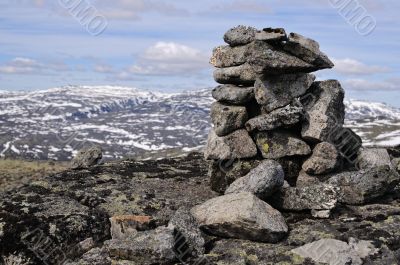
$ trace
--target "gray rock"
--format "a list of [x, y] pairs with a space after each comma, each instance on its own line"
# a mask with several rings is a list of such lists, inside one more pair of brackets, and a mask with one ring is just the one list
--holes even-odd
[[[149, 231], [140, 232], [135, 236], [127, 240], [110, 240], [105, 242], [105, 246], [109, 252], [111, 258], [115, 258], [137, 262], [135, 263], [139, 264], [147, 265], [154, 264], [169, 264], [174, 262], [176, 258], [174, 250], [175, 240], [172, 229], [165, 227], [158, 227], [157, 229]], [[146, 252], [146, 256], [142, 254]]]
[[291, 252], [300, 256], [304, 258], [309, 258], [316, 262], [325, 264], [336, 265], [346, 265], [350, 264], [355, 265], [360, 265], [364, 264], [363, 259], [371, 255], [374, 255], [378, 253], [378, 249], [375, 248], [371, 241], [358, 241], [354, 239], [350, 239], [349, 244], [345, 242], [334, 239], [320, 239], [320, 240], [310, 243], [292, 250]]
[[392, 164], [395, 170], [399, 173], [400, 173], [400, 158], [395, 158], [392, 160]]
[[304, 113], [303, 108], [300, 103], [298, 104], [292, 104], [285, 107], [274, 110], [267, 114], [263, 114], [254, 118], [253, 118], [246, 122], [245, 127], [249, 132], [257, 130], [258, 131], [266, 131], [271, 130], [282, 127], [288, 128], [300, 122], [302, 118]]
[[256, 36], [257, 29], [240, 25], [229, 30], [224, 34], [224, 41], [230, 45], [233, 46], [245, 45], [251, 42], [255, 39], [255, 34]]
[[259, 41], [257, 40], [248, 45], [247, 56], [247, 61], [252, 67], [254, 71], [258, 74], [273, 75], [277, 75], [293, 73], [305, 73], [312, 72], [319, 69], [317, 67], [281, 50], [280, 50], [264, 41]]
[[283, 188], [272, 197], [271, 198], [271, 205], [278, 209], [294, 211], [309, 210], [330, 210], [335, 208], [337, 204], [338, 200], [337, 188], [332, 185], [324, 184], [318, 184], [301, 187], [297, 187]]
[[306, 187], [310, 185], [320, 184], [323, 182], [316, 176], [312, 176], [308, 174], [302, 170], [299, 174], [297, 178], [296, 185], [296, 187]]
[[257, 148], [255, 144], [250, 136], [246, 130], [242, 129], [234, 132], [226, 136], [218, 137], [213, 130], [210, 131], [204, 153], [207, 160], [212, 159], [220, 159], [225, 160], [241, 158], [251, 158], [257, 156]]
[[275, 243], [282, 239], [288, 232], [288, 228], [283, 217], [280, 212], [274, 209], [269, 205], [250, 193], [239, 193], [237, 194], [229, 194], [212, 199], [198, 206], [194, 207], [191, 211], [200, 224], [200, 228], [211, 234], [223, 237], [246, 239], [256, 241]]
[[362, 139], [354, 131], [349, 128], [339, 127], [334, 127], [331, 132], [328, 136], [328, 142], [333, 143], [340, 154], [343, 160], [352, 166], [356, 164], [358, 159], [358, 152], [362, 145]]
[[204, 246], [206, 242], [200, 229], [195, 218], [191, 214], [189, 208], [183, 207], [178, 209], [174, 215], [171, 219], [168, 225], [169, 228], [174, 229], [175, 233], [175, 251], [180, 261], [181, 260], [185, 260], [190, 257], [199, 257], [205, 254], [205, 248]]
[[329, 218], [331, 214], [331, 210], [313, 210], [315, 209], [311, 210], [311, 215], [315, 218], [323, 219], [327, 219]]
[[286, 42], [284, 46], [284, 50], [285, 50], [296, 56], [306, 62], [316, 66], [320, 69], [332, 68], [334, 65], [325, 54], [321, 52], [318, 42], [308, 38], [306, 38], [296, 33], [290, 33]]
[[344, 97], [344, 91], [339, 82], [335, 80], [327, 80], [329, 81], [315, 82], [309, 90], [310, 96], [308, 99], [310, 101], [303, 103], [306, 111], [306, 118], [302, 130], [302, 137], [310, 141], [319, 142], [325, 141], [332, 142], [333, 138], [336, 137], [334, 133], [340, 128], [342, 128], [344, 122], [345, 108], [343, 101]]
[[388, 166], [392, 167], [391, 159], [387, 150], [383, 148], [363, 148], [363, 149], [359, 151], [357, 162], [357, 165], [359, 169], [366, 169], [371, 168], [388, 165]]
[[285, 175], [285, 179], [290, 185], [291, 186], [296, 186], [296, 181], [301, 170], [301, 167], [303, 163], [304, 158], [300, 157], [292, 156], [290, 157], [285, 157], [277, 159], [276, 160], [282, 167], [284, 171]]
[[245, 46], [239, 46], [235, 47], [225, 46], [219, 46], [215, 48], [214, 48], [212, 56], [210, 60], [210, 64], [218, 68], [223, 68], [242, 65], [243, 64], [247, 62], [247, 53], [248, 47], [247, 45]]
[[268, 198], [270, 196], [276, 191], [282, 187], [284, 183], [284, 172], [281, 165], [277, 162], [273, 160], [263, 160], [257, 167], [253, 169], [245, 176], [238, 179], [229, 186], [225, 192], [225, 194], [247, 192], [251, 193], [262, 199]]
[[246, 107], [240, 106], [232, 106], [217, 102], [214, 102], [211, 107], [211, 119], [214, 126], [214, 130], [217, 136], [225, 136], [233, 132], [238, 129], [243, 128], [248, 118]]
[[313, 154], [310, 158], [306, 160], [302, 167], [302, 168], [306, 173], [311, 174], [319, 175], [329, 173], [333, 171], [339, 164], [339, 154], [334, 145], [327, 142], [318, 143], [313, 150]]
[[91, 147], [86, 147], [80, 150], [71, 162], [71, 168], [74, 169], [79, 169], [88, 168], [93, 166], [97, 164], [102, 158], [102, 150], [100, 146], [89, 146]]
[[338, 195], [339, 201], [346, 204], [355, 205], [363, 204], [371, 201], [383, 195], [398, 184], [400, 180], [398, 174], [391, 169], [390, 166], [381, 166], [379, 167], [364, 169], [357, 171], [344, 172], [332, 175], [326, 182], [340, 188]]
[[276, 130], [278, 131], [258, 132], [255, 137], [257, 146], [261, 153], [264, 158], [271, 159], [276, 159], [289, 156], [293, 156], [298, 155], [302, 156], [309, 155], [311, 151], [310, 147], [302, 140], [290, 132], [282, 130]]
[[259, 31], [255, 34], [255, 40], [265, 41], [269, 42], [273, 41], [274, 42], [279, 41], [283, 41], [287, 39], [287, 36], [285, 30], [282, 28], [264, 28], [263, 30]]
[[263, 109], [266, 113], [270, 112], [275, 109], [286, 106], [291, 103], [294, 99], [299, 97], [305, 94], [312, 84], [315, 79], [315, 76], [310, 74], [287, 74], [289, 75], [269, 76], [265, 76], [256, 80], [254, 93], [258, 104], [262, 105]]
[[222, 160], [212, 161], [209, 166], [208, 175], [210, 179], [210, 185], [211, 189], [219, 193], [224, 193], [227, 187], [236, 180], [241, 177], [247, 174], [261, 162], [260, 160], [248, 160], [240, 159], [236, 160]]
[[212, 94], [213, 98], [220, 102], [236, 105], [243, 105], [249, 102], [253, 99], [254, 99], [254, 87], [241, 87], [233, 85], [220, 85], [215, 88], [212, 90]]
[[257, 76], [252, 67], [247, 63], [246, 63], [239, 66], [230, 67], [226, 68], [219, 68], [215, 69], [213, 76], [215, 81], [221, 84], [229, 84], [249, 86], [253, 86]]
[[127, 215], [122, 216], [114, 216], [109, 219], [111, 226], [110, 230], [112, 239], [119, 240], [124, 240], [136, 235], [138, 231], [149, 230], [152, 225], [152, 221], [150, 216], [143, 216]]

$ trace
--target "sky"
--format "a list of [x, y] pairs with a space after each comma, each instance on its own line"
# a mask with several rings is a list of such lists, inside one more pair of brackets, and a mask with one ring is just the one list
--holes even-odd
[[396, 0], [235, 0], [229, 1], [211, 0], [13, 0], [0, 0], [0, 90], [36, 90], [71, 85], [113, 85], [134, 87], [154, 91], [173, 92], [217, 86], [212, 77], [212, 66], [208, 63], [213, 47], [224, 44], [222, 37], [227, 30], [238, 25], [247, 25], [261, 29], [267, 27], [284, 27], [288, 33], [295, 32], [316, 40], [320, 43], [321, 50], [329, 56], [336, 65], [333, 69], [316, 72], [318, 80], [339, 79], [346, 92], [346, 98], [384, 102], [400, 108], [400, 19], [397, 13], [400, 9], [400, 1]]

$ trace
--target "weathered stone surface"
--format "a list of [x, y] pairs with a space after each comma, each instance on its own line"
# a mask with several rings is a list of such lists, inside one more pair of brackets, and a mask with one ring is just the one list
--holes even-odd
[[372, 243], [372, 241], [358, 241], [354, 239], [350, 239], [349, 244], [345, 242], [339, 240], [331, 239], [321, 239], [321, 240], [313, 242], [292, 250], [292, 252], [304, 258], [311, 258], [313, 261], [318, 262], [325, 264], [336, 265], [345, 265], [349, 264], [360, 265], [364, 264], [363, 259], [368, 256], [377, 254], [379, 251]]
[[324, 174], [331, 172], [339, 165], [339, 154], [337, 151], [335, 146], [327, 142], [318, 143], [313, 150], [312, 156], [306, 160], [302, 167], [305, 172], [309, 174], [313, 174], [317, 175]]
[[209, 175], [211, 189], [219, 193], [224, 193], [227, 187], [236, 180], [241, 177], [247, 174], [261, 162], [260, 160], [252, 160], [237, 159], [233, 160], [224, 160], [212, 161], [209, 166], [208, 177]]
[[240, 25], [229, 30], [224, 34], [224, 41], [230, 45], [233, 46], [245, 45], [251, 42], [255, 39], [255, 34], [256, 36], [257, 29]]
[[304, 61], [313, 65], [317, 66], [319, 69], [332, 68], [334, 65], [325, 54], [321, 52], [318, 42], [308, 38], [306, 38], [299, 34], [295, 33], [290, 33], [286, 42], [283, 49], [298, 57]]
[[297, 187], [283, 188], [272, 197], [271, 198], [271, 203], [274, 207], [278, 209], [299, 211], [304, 210], [330, 210], [335, 208], [338, 200], [337, 193], [337, 189], [333, 185], [321, 184], [311, 185], [303, 187]]
[[124, 216], [114, 216], [109, 219], [111, 226], [110, 230], [111, 232], [111, 237], [116, 240], [123, 240], [128, 238], [137, 234], [138, 231], [149, 230], [152, 226], [152, 221], [150, 216], [144, 216], [126, 215]]
[[295, 103], [282, 108], [277, 109], [267, 114], [263, 114], [247, 121], [245, 125], [246, 129], [250, 132], [255, 130], [260, 131], [266, 131], [271, 130], [282, 127], [288, 128], [300, 122], [302, 118], [304, 113], [303, 108], [300, 103], [298, 104]]
[[71, 162], [71, 168], [74, 169], [79, 169], [88, 168], [97, 164], [102, 158], [102, 150], [100, 146], [94, 146], [86, 147], [79, 151], [78, 153]]
[[262, 106], [265, 113], [268, 113], [275, 109], [286, 106], [291, 103], [294, 99], [299, 97], [305, 94], [312, 84], [315, 79], [315, 76], [310, 74], [286, 74], [288, 75], [268, 76], [263, 77], [257, 79], [255, 83], [255, 89], [254, 91], [257, 102]]
[[296, 181], [298, 177], [301, 170], [301, 167], [303, 163], [304, 159], [304, 157], [298, 156], [292, 156], [290, 157], [285, 157], [277, 159], [276, 159], [281, 165], [284, 171], [285, 175], [285, 179], [289, 184], [291, 186], [296, 186]]
[[245, 239], [264, 242], [277, 242], [283, 238], [288, 232], [288, 228], [282, 215], [266, 203], [259, 199], [251, 193], [239, 193], [237, 194], [229, 194], [212, 199], [198, 206], [194, 207], [191, 211], [200, 224], [200, 227], [209, 233], [215, 235], [225, 237]]
[[251, 101], [254, 97], [254, 87], [241, 87], [233, 85], [220, 85], [215, 88], [212, 90], [212, 94], [213, 98], [220, 102], [236, 105], [243, 105]]
[[259, 31], [255, 34], [255, 40], [265, 41], [268, 42], [272, 42], [283, 41], [287, 39], [287, 35], [286, 34], [285, 29], [281, 28], [264, 28], [263, 30]]
[[343, 203], [354, 205], [366, 203], [371, 201], [383, 195], [399, 183], [399, 177], [397, 173], [392, 170], [389, 166], [379, 166], [381, 167], [370, 168], [357, 171], [345, 172], [332, 175], [327, 182], [330, 184], [340, 188], [338, 195], [338, 200]]
[[[176, 260], [174, 249], [175, 241], [173, 229], [165, 227], [158, 227], [157, 229], [143, 232], [139, 232], [128, 240], [111, 240], [105, 242], [105, 246], [112, 258], [116, 258], [124, 260], [134, 261], [138, 264], [148, 265], [155, 264], [170, 264]], [[146, 256], [142, 254], [146, 252]]]
[[400, 174], [400, 158], [395, 158], [391, 161], [393, 166], [396, 171]]
[[225, 192], [225, 194], [247, 192], [249, 192], [255, 195], [261, 199], [269, 198], [273, 193], [284, 185], [284, 172], [281, 165], [277, 162], [273, 160], [263, 160], [257, 167], [253, 169], [245, 176], [238, 179], [229, 186]]
[[334, 144], [339, 153], [346, 164], [353, 166], [357, 165], [358, 158], [358, 154], [359, 150], [362, 146], [362, 141], [361, 137], [357, 135], [354, 131], [349, 128], [339, 127], [335, 127], [329, 135], [328, 141]]
[[310, 147], [303, 141], [290, 132], [282, 130], [276, 130], [278, 131], [258, 132], [255, 137], [257, 146], [261, 153], [264, 158], [271, 159], [276, 159], [289, 156], [302, 155], [310, 155], [311, 151]]
[[296, 183], [296, 187], [305, 187], [310, 185], [319, 184], [322, 182], [316, 176], [312, 176], [308, 174], [304, 171], [302, 169], [299, 174]]
[[335, 136], [334, 132], [343, 126], [344, 121], [345, 109], [343, 101], [344, 97], [344, 91], [339, 82], [335, 80], [327, 80], [329, 81], [316, 82], [312, 85], [309, 91], [310, 95], [307, 100], [307, 102], [303, 102], [306, 112], [306, 116], [302, 131], [302, 137], [310, 141], [319, 142], [326, 141], [331, 143]]
[[362, 148], [364, 149], [360, 150], [358, 155], [357, 162], [357, 167], [360, 169], [365, 169], [377, 167], [382, 166], [388, 166], [392, 167], [391, 159], [390, 158], [389, 154], [386, 149], [382, 148]]
[[319, 68], [302, 60], [293, 55], [289, 54], [282, 50], [279, 50], [275, 47], [263, 41], [257, 40], [248, 45], [246, 57], [249, 64], [257, 74], [273, 75], [277, 75], [293, 73], [302, 73], [313, 72]]
[[209, 63], [218, 68], [223, 68], [242, 65], [243, 64], [247, 62], [247, 58], [246, 58], [248, 47], [249, 46], [239, 46], [235, 47], [225, 46], [217, 46], [213, 51], [213, 53]]
[[183, 207], [178, 209], [174, 215], [169, 222], [168, 227], [174, 230], [175, 238], [175, 251], [180, 260], [185, 260], [191, 257], [199, 257], [203, 255], [205, 251], [205, 244], [206, 242], [201, 231], [198, 226], [196, 219], [192, 215], [189, 208]]
[[329, 218], [331, 214], [331, 210], [316, 210], [312, 209], [311, 211], [311, 215], [316, 218], [323, 219]]
[[219, 68], [215, 69], [213, 76], [215, 81], [221, 84], [229, 84], [249, 86], [253, 86], [257, 76], [252, 67], [247, 63], [246, 63], [239, 66], [235, 66], [226, 68]]
[[243, 128], [248, 118], [246, 107], [240, 106], [235, 106], [223, 104], [224, 103], [214, 102], [211, 107], [211, 119], [214, 126], [214, 131], [217, 136], [225, 136], [241, 128]]
[[255, 144], [251, 138], [246, 130], [242, 129], [234, 132], [226, 136], [218, 137], [212, 129], [210, 132], [204, 154], [206, 159], [220, 159], [225, 160], [241, 158], [251, 158], [257, 155], [257, 149]]

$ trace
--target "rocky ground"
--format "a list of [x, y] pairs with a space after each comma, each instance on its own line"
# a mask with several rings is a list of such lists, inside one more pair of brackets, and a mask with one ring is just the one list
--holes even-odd
[[[206, 235], [200, 241], [204, 243], [205, 254], [196, 259], [177, 255], [180, 250], [167, 243], [176, 240], [176, 235], [168, 237], [169, 228], [177, 210], [192, 207], [219, 195], [209, 189], [209, 180], [207, 176], [207, 164], [200, 154], [194, 153], [186, 157], [153, 161], [140, 161], [128, 160], [105, 163], [88, 169], [64, 171], [44, 178], [25, 186], [0, 194], [0, 249], [4, 264], [179, 264], [183, 261], [192, 264], [317, 264], [310, 259], [306, 259], [290, 251], [306, 244], [314, 242], [320, 243], [316, 249], [323, 252], [333, 241], [317, 241], [323, 239], [335, 239], [345, 242], [350, 246], [359, 246], [353, 242], [361, 240], [371, 241], [375, 250], [373, 254], [368, 256], [360, 263], [353, 262], [347, 264], [398, 264], [400, 260], [400, 193], [395, 192], [376, 199], [368, 205], [358, 206], [338, 206], [329, 219], [314, 219], [309, 211], [291, 212], [282, 212], [289, 228], [289, 234], [281, 241], [275, 244], [217, 237]], [[128, 218], [134, 221], [139, 232], [133, 241], [116, 240], [116, 231], [110, 232], [111, 224]], [[128, 233], [127, 228], [121, 225], [121, 234]], [[391, 150], [392, 155], [399, 156], [399, 151]]]

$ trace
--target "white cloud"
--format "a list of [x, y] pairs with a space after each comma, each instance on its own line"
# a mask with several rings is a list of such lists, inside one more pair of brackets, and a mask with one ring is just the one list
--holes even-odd
[[364, 79], [350, 79], [346, 80], [343, 82], [344, 86], [346, 89], [359, 90], [365, 90], [384, 91], [388, 91], [399, 90], [400, 92], [400, 79], [398, 78], [392, 78], [394, 79], [389, 79], [381, 81], [372, 81]]
[[128, 72], [140, 75], [186, 75], [195, 73], [208, 68], [208, 56], [196, 49], [180, 44], [172, 42], [157, 42], [156, 44], [146, 49], [142, 55], [140, 55], [136, 64], [129, 67]]
[[6, 62], [0, 66], [0, 73], [7, 74], [44, 74], [50, 71], [66, 71], [70, 69], [66, 64], [57, 62], [43, 63], [36, 60], [30, 58], [20, 57], [16, 57], [10, 61]]
[[334, 70], [341, 74], [348, 75], [368, 75], [378, 73], [385, 73], [390, 71], [390, 69], [386, 67], [370, 65], [368, 65], [354, 59], [346, 58], [344, 59], [333, 59], [333, 61], [335, 65]]
[[100, 73], [114, 73], [115, 71], [112, 66], [105, 64], [98, 64], [94, 66], [94, 71]]

